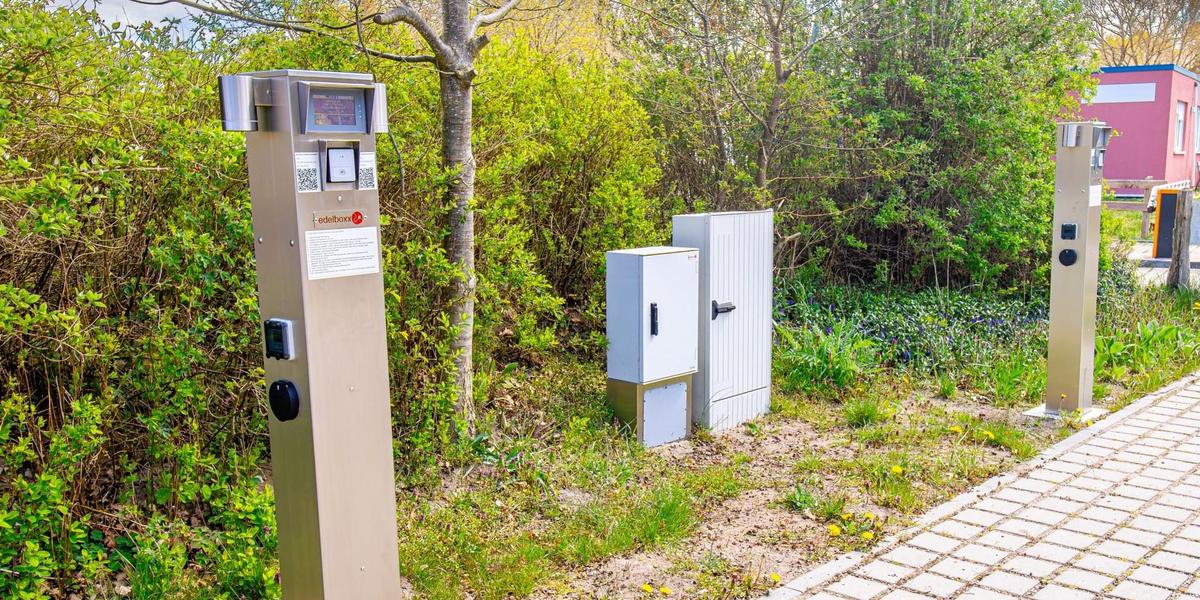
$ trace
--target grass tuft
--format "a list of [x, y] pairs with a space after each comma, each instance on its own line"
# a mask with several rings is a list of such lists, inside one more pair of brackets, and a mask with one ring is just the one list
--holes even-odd
[[875, 398], [863, 398], [847, 401], [843, 407], [843, 412], [847, 426], [856, 429], [884, 422], [891, 418], [893, 411], [889, 405]]

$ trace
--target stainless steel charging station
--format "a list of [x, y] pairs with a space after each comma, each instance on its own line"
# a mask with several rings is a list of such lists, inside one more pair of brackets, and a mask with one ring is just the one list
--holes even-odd
[[1102, 204], [1102, 177], [1104, 158], [1111, 129], [1101, 122], [1074, 122], [1058, 124], [1054, 206], [1046, 404], [1026, 413], [1032, 416], [1059, 417], [1068, 413], [1077, 413], [1082, 420], [1090, 420], [1107, 412], [1092, 405], [1100, 227]]
[[395, 490], [374, 134], [387, 131], [385, 87], [367, 74], [281, 70], [225, 76], [219, 78], [224, 129], [245, 132], [260, 310], [263, 321], [265, 371], [270, 409], [269, 423], [283, 599], [392, 599], [400, 596]]

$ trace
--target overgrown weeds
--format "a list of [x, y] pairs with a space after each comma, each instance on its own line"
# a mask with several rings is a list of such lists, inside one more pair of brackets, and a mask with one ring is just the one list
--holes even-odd
[[877, 354], [876, 345], [850, 327], [839, 322], [823, 329], [811, 326], [803, 326], [795, 328], [780, 327], [776, 329], [779, 340], [775, 350], [774, 364], [784, 389], [810, 392], [833, 391], [845, 389], [873, 371], [877, 364]]

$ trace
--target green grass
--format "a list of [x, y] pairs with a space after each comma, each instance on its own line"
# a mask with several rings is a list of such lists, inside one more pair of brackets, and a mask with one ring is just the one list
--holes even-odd
[[809, 480], [797, 482], [794, 486], [784, 497], [782, 501], [783, 505], [792, 510], [809, 514], [820, 521], [827, 522], [837, 519], [844, 513], [848, 501], [845, 495], [827, 495], [812, 491], [816, 480], [810, 479]]
[[795, 464], [794, 471], [798, 474], [804, 474], [817, 472], [823, 469], [827, 461], [826, 457], [819, 453], [810, 451], [806, 451]]
[[956, 377], [950, 372], [944, 371], [936, 374], [935, 379], [936, 389], [939, 396], [944, 399], [948, 400], [952, 400], [958, 395], [958, 382]]
[[[495, 473], [468, 491], [441, 500], [427, 499], [405, 504], [401, 515], [403, 571], [422, 597], [518, 598], [538, 589], [558, 591], [565, 575], [614, 557], [642, 551], [665, 551], [694, 584], [687, 592], [698, 597], [735, 597], [768, 588], [753, 567], [680, 551], [709, 508], [752, 489], [783, 485], [778, 504], [811, 517], [829, 547], [856, 548], [871, 543], [861, 533], [884, 534], [883, 523], [866, 526], [860, 514], [845, 518], [852, 511], [889, 511], [910, 516], [1026, 458], [1078, 426], [1031, 432], [1024, 421], [1010, 418], [1021, 407], [1039, 402], [1045, 376], [1043, 332], [1033, 323], [1030, 337], [1016, 336], [955, 369], [922, 370], [911, 363], [861, 370], [834, 392], [793, 384], [773, 395], [773, 416], [741, 428], [739, 435], [755, 444], [788, 428], [787, 421], [803, 423], [819, 443], [802, 448], [784, 473], [762, 473], [754, 451], [743, 446], [734, 452], [724, 436], [701, 431], [694, 440], [699, 452], [715, 454], [719, 459], [701, 466], [680, 466], [642, 448], [610, 424], [599, 394], [571, 401], [571, 410], [556, 408], [557, 432], [551, 439], [495, 434], [475, 450], [478, 462], [491, 464]], [[1200, 327], [1200, 312], [1192, 310], [1196, 295], [1114, 286], [1100, 314], [1099, 336], [1107, 344], [1097, 365], [1098, 386], [1112, 390], [1114, 404], [1199, 367], [1195, 344]], [[974, 411], [963, 407], [980, 401], [1003, 408]], [[560, 491], [570, 488], [584, 500], [560, 501]], [[836, 524], [843, 533], [835, 537], [824, 530]], [[817, 370], [819, 380], [828, 382], [829, 372]], [[818, 344], [826, 352], [836, 342]]]
[[881, 423], [891, 418], [891, 407], [886, 403], [873, 397], [865, 397], [846, 401], [843, 406], [843, 412], [847, 426], [854, 429], [861, 428]]
[[1045, 387], [1045, 361], [1040, 354], [1027, 350], [1014, 352], [998, 358], [981, 369], [977, 379], [984, 383], [984, 390], [997, 406], [1008, 407], [1024, 406], [1037, 403]]
[[1122, 242], [1132, 242], [1140, 239], [1141, 231], [1142, 212], [1134, 211], [1125, 211], [1103, 210], [1101, 217], [1101, 230], [1104, 237]]
[[910, 511], [918, 505], [919, 500], [913, 485], [913, 478], [920, 475], [913, 470], [918, 463], [904, 450], [893, 450], [885, 453], [867, 454], [861, 456], [852, 462], [855, 474], [863, 481], [868, 492], [877, 504], [881, 506]]
[[507, 534], [499, 525], [506, 521], [505, 515], [488, 504], [489, 494], [468, 494], [446, 507], [421, 506], [418, 513], [400, 521], [411, 526], [401, 532], [401, 570], [418, 591], [433, 598], [459, 598], [469, 589], [476, 598], [502, 598], [527, 595], [541, 585], [549, 583], [560, 569], [586, 565], [623, 552], [671, 543], [685, 537], [696, 526], [698, 499], [706, 494], [683, 484], [666, 483], [638, 493], [613, 495], [558, 514], [547, 530], [537, 535], [517, 528]]

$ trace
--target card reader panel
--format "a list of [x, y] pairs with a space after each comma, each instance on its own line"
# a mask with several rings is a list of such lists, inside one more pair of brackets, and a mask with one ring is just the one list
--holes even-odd
[[327, 182], [336, 183], [355, 182], [357, 171], [355, 156], [355, 150], [351, 148], [327, 148]]

